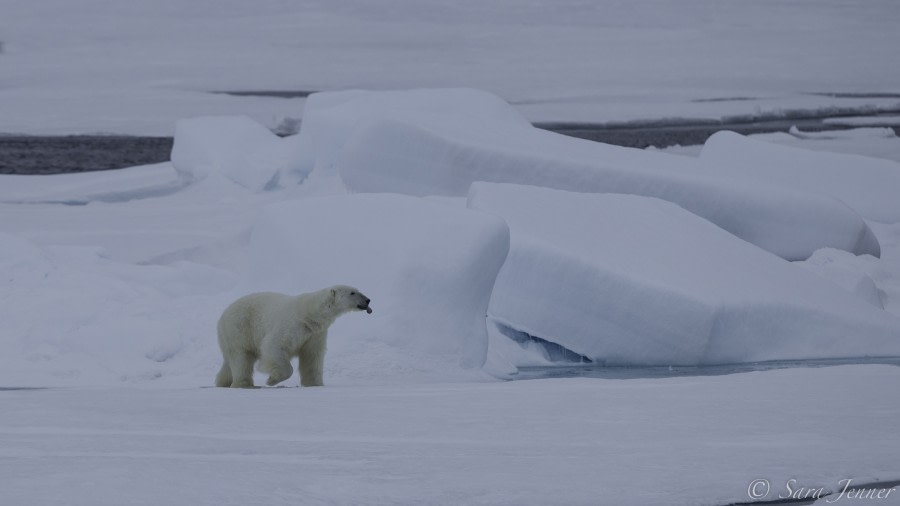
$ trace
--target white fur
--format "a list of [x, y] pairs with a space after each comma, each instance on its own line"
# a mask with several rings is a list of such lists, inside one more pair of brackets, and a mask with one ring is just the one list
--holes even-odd
[[323, 386], [323, 365], [326, 348], [327, 330], [337, 317], [349, 311], [367, 309], [370, 300], [358, 290], [350, 286], [338, 285], [315, 292], [293, 296], [272, 292], [254, 293], [240, 298], [227, 307], [218, 322], [218, 340], [225, 361], [216, 377], [216, 387], [253, 387], [253, 365], [259, 360], [258, 371], [270, 374], [266, 384], [272, 386], [291, 377], [293, 370], [290, 360], [299, 356], [300, 379], [303, 386]]

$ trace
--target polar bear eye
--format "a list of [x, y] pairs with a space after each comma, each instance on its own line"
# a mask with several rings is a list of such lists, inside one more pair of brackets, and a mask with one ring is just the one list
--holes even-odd
[[351, 294], [351, 296], [357, 294], [355, 292], [351, 292], [350, 296]]

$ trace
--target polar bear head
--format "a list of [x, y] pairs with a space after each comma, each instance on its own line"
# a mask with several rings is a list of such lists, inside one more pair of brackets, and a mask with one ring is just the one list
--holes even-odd
[[352, 286], [342, 285], [337, 285], [330, 288], [330, 295], [332, 299], [332, 304], [341, 312], [357, 310], [365, 311], [370, 314], [373, 312], [369, 304], [372, 300], [366, 296], [360, 291]]

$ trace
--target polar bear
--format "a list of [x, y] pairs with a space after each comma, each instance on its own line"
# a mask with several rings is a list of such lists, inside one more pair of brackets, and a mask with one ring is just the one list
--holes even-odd
[[218, 321], [218, 341], [225, 360], [214, 382], [219, 387], [253, 388], [253, 365], [258, 360], [258, 370], [269, 374], [267, 385], [274, 385], [289, 378], [293, 372], [291, 357], [299, 357], [300, 380], [303, 386], [323, 386], [323, 364], [326, 347], [327, 330], [337, 317], [349, 311], [363, 310], [371, 314], [370, 299], [353, 286], [337, 285], [314, 292], [293, 296], [270, 292], [254, 293], [240, 298], [227, 307]]

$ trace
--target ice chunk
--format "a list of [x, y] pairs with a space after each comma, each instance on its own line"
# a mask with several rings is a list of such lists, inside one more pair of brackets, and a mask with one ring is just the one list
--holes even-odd
[[407, 354], [443, 357], [444, 362], [479, 368], [486, 359], [487, 339], [485, 315], [495, 277], [508, 252], [508, 229], [502, 220], [489, 214], [402, 195], [370, 194], [332, 197], [317, 197], [273, 204], [263, 210], [252, 232], [247, 291], [271, 290], [294, 294], [312, 291], [335, 284], [349, 284], [357, 287], [372, 299], [373, 314], [364, 318], [345, 317], [335, 322], [328, 347], [343, 361], [370, 349], [388, 345]]
[[[374, 118], [394, 117], [399, 118], [410, 118], [428, 115], [444, 118], [449, 121], [479, 122], [500, 123], [531, 127], [530, 123], [516, 110], [497, 96], [483, 91], [463, 88], [449, 89], [423, 89], [398, 91], [374, 91], [352, 90], [311, 94], [305, 104], [301, 131], [295, 142], [307, 144], [311, 149], [312, 156], [307, 158], [306, 163], [330, 170], [337, 160], [344, 144], [358, 126]], [[312, 165], [307, 165], [308, 170], [312, 169]]]
[[[876, 128], [859, 128], [835, 130], [813, 131], [802, 131], [795, 125], [788, 130], [788, 135], [798, 139], [807, 140], [839, 140], [862, 139], [876, 138], [891, 139], [896, 139], [897, 137], [893, 129], [888, 127]], [[826, 119], [822, 122], [826, 124], [832, 123]]]
[[220, 175], [243, 187], [255, 191], [275, 188], [283, 175], [289, 173], [305, 177], [305, 173], [300, 166], [302, 161], [296, 143], [280, 138], [264, 127], [246, 116], [224, 116], [220, 117], [199, 117], [177, 121], [174, 143], [171, 157], [173, 165], [182, 179], [192, 182], [204, 179], [213, 174]]
[[632, 365], [691, 365], [793, 359], [900, 355], [900, 320], [817, 276], [745, 242], [673, 204], [657, 199], [619, 194], [585, 194], [518, 185], [474, 183], [469, 196], [469, 207], [495, 213], [508, 221], [511, 237], [510, 254], [497, 278], [488, 313], [499, 324], [553, 342], [598, 362]]
[[876, 269], [878, 260], [870, 256], [856, 256], [844, 251], [826, 248], [816, 252], [806, 261], [794, 263], [831, 281], [878, 308], [884, 308], [880, 292], [868, 271]]
[[821, 247], [832, 247], [857, 253], [880, 254], [878, 241], [864, 222], [855, 212], [834, 198], [759, 184], [752, 184], [706, 175], [697, 169], [697, 161], [684, 157], [620, 147], [569, 137], [530, 127], [505, 123], [423, 115], [415, 120], [373, 119], [358, 128], [345, 145], [338, 163], [339, 173], [349, 189], [362, 192], [396, 192], [414, 195], [465, 195], [471, 182], [480, 181], [528, 184], [572, 191], [625, 193], [656, 197], [673, 202], [746, 240], [787, 259], [805, 259]]
[[896, 135], [890, 126], [900, 124], [900, 116], [894, 115], [881, 115], [877, 116], [871, 116], [839, 117], [825, 118], [821, 121], [827, 125], [836, 125], [858, 127], [871, 127], [875, 125], [886, 125], [886, 127], [880, 128], [856, 128], [856, 130], [863, 130], [879, 132], [886, 137], [896, 137]]
[[900, 221], [900, 199], [897, 194], [900, 187], [900, 163], [888, 160], [856, 155], [821, 152], [779, 145], [749, 138], [733, 132], [722, 131], [715, 134], [707, 140], [700, 154], [701, 165], [716, 174], [723, 175], [742, 183], [754, 183], [765, 182], [789, 188], [833, 196], [844, 202], [865, 218], [890, 223]]

